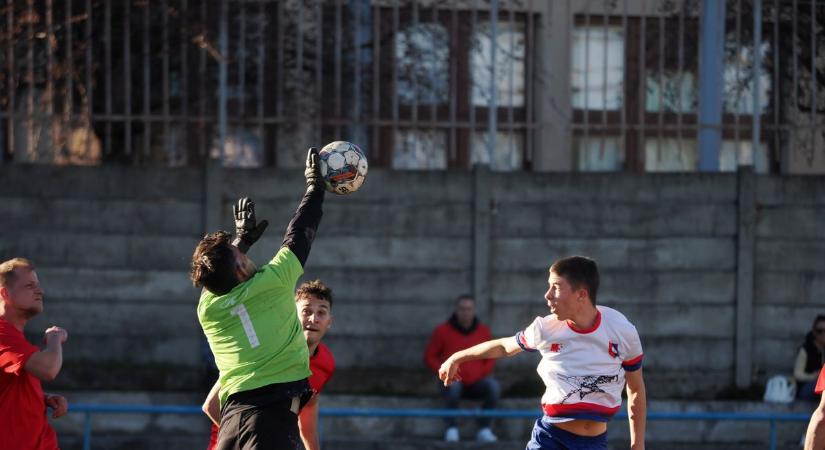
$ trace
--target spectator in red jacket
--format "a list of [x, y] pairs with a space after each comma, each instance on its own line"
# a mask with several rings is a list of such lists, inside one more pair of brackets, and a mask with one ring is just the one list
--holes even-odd
[[[428, 367], [436, 374], [444, 361], [455, 352], [468, 348], [491, 339], [490, 329], [479, 321], [475, 312], [475, 301], [471, 295], [462, 295], [456, 299], [455, 310], [452, 316], [433, 331], [425, 351], [424, 359]], [[461, 398], [483, 400], [482, 409], [495, 409], [500, 395], [500, 385], [491, 375], [495, 362], [492, 358], [467, 362], [461, 366], [460, 381], [445, 387], [439, 383], [447, 408], [457, 409]], [[483, 442], [495, 442], [497, 438], [490, 428], [492, 419], [483, 417], [478, 419], [479, 430], [476, 439]], [[459, 434], [456, 417], [445, 418], [447, 428], [445, 434], [445, 441], [459, 441]]]

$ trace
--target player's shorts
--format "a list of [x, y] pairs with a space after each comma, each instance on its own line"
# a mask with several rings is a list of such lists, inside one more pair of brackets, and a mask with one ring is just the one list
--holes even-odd
[[607, 450], [607, 432], [592, 437], [586, 436], [580, 436], [562, 429], [545, 420], [546, 416], [537, 420], [532, 431], [531, 439], [526, 446], [526, 450]]
[[296, 448], [300, 440], [297, 417], [301, 394], [310, 388], [306, 380], [295, 382], [271, 385], [230, 395], [222, 410], [220, 428], [218, 437], [217, 450], [255, 450]]

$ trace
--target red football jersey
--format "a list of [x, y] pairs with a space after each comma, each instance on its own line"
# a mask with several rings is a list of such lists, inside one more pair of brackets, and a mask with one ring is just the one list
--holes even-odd
[[309, 378], [310, 385], [316, 395], [320, 393], [332, 376], [335, 369], [335, 362], [332, 354], [326, 345], [320, 342], [314, 354], [310, 357], [310, 369], [312, 374]]
[[815, 393], [817, 394], [821, 394], [825, 389], [825, 366], [823, 366], [820, 372], [815, 388]]
[[45, 399], [40, 380], [28, 373], [25, 369], [26, 361], [40, 349], [28, 342], [22, 332], [5, 320], [0, 319], [0, 449], [54, 450], [58, 448], [57, 435], [46, 419]]

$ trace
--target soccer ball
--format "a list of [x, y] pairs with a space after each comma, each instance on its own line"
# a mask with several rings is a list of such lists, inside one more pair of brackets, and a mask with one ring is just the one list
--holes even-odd
[[346, 141], [334, 141], [323, 147], [319, 153], [320, 168], [326, 190], [341, 195], [349, 194], [358, 190], [364, 182], [368, 169], [367, 158], [358, 146]]

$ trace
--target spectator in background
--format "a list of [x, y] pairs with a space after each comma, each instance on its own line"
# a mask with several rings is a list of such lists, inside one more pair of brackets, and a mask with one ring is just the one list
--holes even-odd
[[62, 346], [69, 336], [64, 329], [54, 326], [47, 329], [44, 337], [45, 349], [41, 350], [27, 341], [23, 333], [26, 323], [43, 311], [43, 291], [32, 263], [20, 257], [0, 263], [0, 425], [0, 449], [53, 450], [59, 448], [56, 433], [46, 419], [46, 407], [54, 408], [52, 417], [57, 418], [67, 413], [68, 402], [63, 396], [44, 393], [40, 382], [53, 380], [62, 368]]
[[797, 394], [798, 398], [806, 400], [816, 400], [817, 396], [814, 391], [818, 375], [825, 362], [825, 315], [818, 315], [813, 322], [812, 329], [806, 334], [804, 342], [800, 348], [795, 361], [794, 370], [794, 377], [797, 383]]
[[[491, 339], [491, 332], [476, 316], [474, 299], [468, 295], [462, 295], [456, 299], [454, 314], [434, 330], [426, 347], [424, 358], [427, 365], [434, 373], [438, 374], [438, 370], [447, 358], [454, 353]], [[499, 384], [491, 375], [495, 363], [493, 359], [466, 362], [461, 369], [461, 381], [440, 388], [448, 409], [457, 409], [461, 398], [483, 400], [482, 409], [495, 409], [501, 392]], [[485, 442], [495, 442], [497, 438], [490, 428], [492, 419], [483, 417], [478, 419], [479, 430], [477, 434], [477, 440]], [[460, 440], [456, 417], [445, 418], [447, 428], [444, 440], [452, 442]]]

